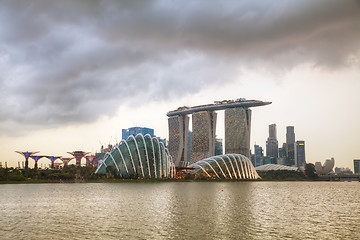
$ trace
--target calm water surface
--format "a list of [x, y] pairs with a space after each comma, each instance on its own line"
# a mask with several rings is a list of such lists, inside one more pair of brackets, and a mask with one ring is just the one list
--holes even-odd
[[360, 239], [360, 182], [256, 182], [208, 183], [204, 182], [174, 183], [165, 182], [163, 183], [96, 183], [74, 184], [0, 184], [0, 239]]

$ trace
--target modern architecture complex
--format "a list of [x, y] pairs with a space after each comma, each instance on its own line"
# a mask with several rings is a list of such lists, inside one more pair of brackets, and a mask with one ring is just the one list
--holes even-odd
[[[239, 99], [235, 100], [215, 101], [214, 104], [203, 105], [191, 107], [184, 106], [167, 113], [169, 128], [169, 152], [175, 159], [175, 166], [186, 166], [202, 159], [211, 157], [215, 155], [216, 119], [217, 115], [215, 111], [221, 110], [225, 110], [225, 153], [228, 154], [232, 153], [241, 154], [249, 158], [250, 156], [250, 140], [251, 112], [250, 107], [262, 106], [270, 104], [272, 102], [265, 102], [254, 100]], [[192, 114], [192, 136], [190, 156], [188, 156], [188, 150], [189, 114]]]
[[112, 174], [124, 178], [173, 178], [175, 175], [175, 166], [167, 150], [162, 142], [160, 142], [158, 138], [152, 137], [148, 134], [144, 136], [140, 133], [135, 136], [131, 135], [125, 140], [122, 140], [119, 145], [115, 145], [111, 151], [106, 153], [103, 161], [96, 171], [99, 174]]
[[332, 172], [335, 164], [335, 162], [334, 158], [330, 158], [332, 159], [327, 159], [323, 165], [322, 166], [321, 162], [315, 162], [315, 167], [316, 173], [320, 175], [324, 175], [329, 173]]
[[144, 136], [147, 134], [148, 134], [152, 137], [155, 137], [154, 133], [154, 129], [143, 127], [133, 127], [126, 129], [122, 129], [122, 138], [123, 140], [127, 139], [130, 135], [134, 135], [135, 136], [140, 133]]

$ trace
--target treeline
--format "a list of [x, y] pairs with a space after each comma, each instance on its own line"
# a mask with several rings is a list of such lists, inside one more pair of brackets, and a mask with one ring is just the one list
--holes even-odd
[[258, 172], [259, 176], [264, 180], [282, 180], [291, 181], [310, 180], [314, 180], [318, 179], [318, 175], [316, 173], [314, 164], [310, 163], [309, 163], [305, 165], [305, 170], [304, 172], [300, 171], [280, 170], [275, 170], [263, 172]]
[[96, 168], [94, 167], [80, 167], [71, 166], [58, 169], [28, 169], [6, 168], [0, 168], [0, 181], [33, 181], [42, 180], [58, 182], [65, 181], [77, 181], [82, 182], [80, 181], [95, 180], [105, 178], [105, 176], [101, 175], [95, 174]]

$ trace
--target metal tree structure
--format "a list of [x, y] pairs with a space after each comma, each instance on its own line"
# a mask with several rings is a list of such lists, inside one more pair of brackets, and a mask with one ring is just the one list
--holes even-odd
[[44, 156], [47, 158], [51, 160], [51, 168], [54, 168], [54, 164], [55, 160], [61, 158], [61, 156]]
[[87, 155], [89, 156], [85, 156], [86, 162], [87, 160], [86, 165], [89, 166], [93, 167], [93, 163], [96, 157], [95, 155]]
[[29, 157], [33, 155], [34, 154], [38, 153], [38, 151], [36, 152], [30, 152], [26, 151], [28, 152], [14, 151], [24, 156], [25, 158], [25, 169], [29, 168], [28, 167], [28, 161]]
[[75, 151], [71, 152], [67, 152], [72, 155], [73, 155], [76, 160], [76, 166], [79, 167], [81, 166], [81, 159], [90, 153], [91, 152], [78, 151]]
[[35, 161], [35, 164], [34, 168], [37, 169], [38, 167], [38, 160], [39, 160], [44, 157], [46, 156], [29, 156]]
[[67, 167], [69, 162], [73, 159], [74, 159], [74, 157], [70, 158], [63, 158], [63, 157], [59, 159], [63, 162], [65, 168], [66, 167]]

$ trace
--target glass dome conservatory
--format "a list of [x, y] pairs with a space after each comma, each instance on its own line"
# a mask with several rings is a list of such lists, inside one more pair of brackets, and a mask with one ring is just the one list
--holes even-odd
[[190, 167], [194, 167], [196, 173], [204, 175], [205, 177], [223, 179], [258, 179], [260, 178], [250, 160], [246, 157], [240, 154], [224, 154], [226, 155], [215, 156], [205, 159], [201, 160], [190, 165]]
[[148, 133], [144, 136], [140, 133], [134, 137], [133, 135], [129, 136], [126, 140], [122, 140], [119, 145], [114, 146], [112, 150], [106, 154], [102, 163], [98, 168], [95, 173], [100, 174], [107, 174], [110, 172], [116, 176], [124, 178], [173, 178], [175, 174], [175, 168], [172, 159], [163, 143], [159, 141], [157, 137], [151, 137]]

